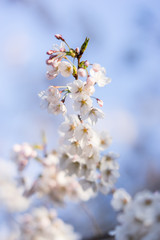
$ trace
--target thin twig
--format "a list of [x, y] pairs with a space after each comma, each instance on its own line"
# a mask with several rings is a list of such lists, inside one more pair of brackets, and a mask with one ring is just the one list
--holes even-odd
[[97, 222], [96, 221], [96, 220], [85, 204], [82, 202], [80, 204], [84, 211], [87, 215], [91, 221], [91, 222], [93, 226], [96, 231], [96, 234], [98, 234], [98, 236], [101, 236], [102, 234], [101, 230]]

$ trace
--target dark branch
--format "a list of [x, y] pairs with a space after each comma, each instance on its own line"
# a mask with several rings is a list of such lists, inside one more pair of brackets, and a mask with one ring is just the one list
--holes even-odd
[[114, 237], [109, 235], [108, 233], [105, 233], [101, 235], [98, 235], [90, 237], [85, 237], [81, 240], [115, 240], [115, 238]]

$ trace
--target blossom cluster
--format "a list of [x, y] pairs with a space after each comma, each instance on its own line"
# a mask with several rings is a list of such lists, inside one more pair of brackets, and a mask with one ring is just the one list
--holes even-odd
[[[93, 100], [96, 100], [99, 106], [103, 107], [103, 101], [98, 98], [93, 96], [95, 92], [95, 86], [103, 87], [111, 81], [111, 80], [106, 74], [105, 68], [96, 63], [90, 65], [89, 60], [81, 61], [81, 58], [87, 46], [89, 39], [86, 39], [81, 48], [82, 49], [76, 48], [75, 50], [71, 49], [61, 35], [56, 36], [56, 38], [62, 41], [60, 46], [54, 45], [52, 50], [48, 50], [49, 59], [46, 60], [48, 70], [47, 75], [50, 80], [55, 78], [59, 74], [65, 77], [69, 77], [72, 73], [74, 80], [71, 82], [66, 84], [66, 86], [50, 86], [46, 91], [42, 91], [39, 95], [41, 97], [43, 106], [47, 107], [48, 111], [56, 115], [60, 113], [64, 114], [64, 121], [61, 125], [59, 130], [61, 137], [61, 145], [58, 150], [60, 166], [68, 175], [74, 175], [78, 179], [84, 190], [91, 189], [95, 192], [100, 191], [106, 194], [106, 193], [110, 192], [119, 176], [119, 166], [116, 160], [118, 155], [111, 152], [102, 155], [102, 151], [107, 150], [113, 140], [107, 132], [97, 133], [94, 128], [95, 125], [99, 118], [104, 118], [104, 114], [102, 110], [93, 106]], [[67, 114], [66, 100], [68, 96], [73, 102], [73, 109], [76, 114]], [[68, 58], [69, 56], [73, 58], [73, 64]], [[77, 66], [73, 65], [76, 58], [77, 60]], [[65, 50], [67, 45], [70, 50]]]
[[[49, 166], [43, 167], [43, 171], [39, 177], [36, 181], [36, 184], [34, 184], [34, 188], [38, 195], [42, 197], [46, 197], [47, 196], [50, 200], [52, 202], [55, 204], [64, 204], [65, 200], [68, 199], [75, 201], [83, 200], [83, 201], [87, 200], [92, 196], [94, 195], [92, 191], [89, 190], [85, 192], [80, 185], [76, 180], [74, 177], [68, 176], [66, 174], [63, 170], [61, 170], [55, 165], [51, 165]], [[48, 156], [51, 157], [51, 154]]]
[[[149, 191], [143, 191], [141, 192], [136, 194], [134, 198], [129, 200], [126, 205], [123, 211], [123, 212], [118, 215], [118, 220], [120, 224], [116, 229], [116, 240], [126, 240], [130, 239], [135, 240], [159, 240], [160, 234], [160, 192], [152, 193]], [[123, 194], [124, 199], [128, 199], [128, 194], [124, 193]], [[117, 210], [119, 210], [118, 207]], [[121, 195], [122, 197], [122, 192]]]
[[13, 240], [50, 240], [79, 240], [80, 238], [79, 234], [75, 233], [72, 226], [63, 222], [62, 220], [57, 217], [57, 214], [55, 210], [51, 209], [50, 210], [44, 207], [38, 207], [40, 208], [35, 208], [29, 213], [24, 214], [24, 215], [19, 217], [18, 220], [20, 224], [18, 230], [11, 234], [10, 235], [7, 239], [8, 240], [12, 239]]
[[[17, 186], [16, 181], [9, 175], [11, 174], [6, 173], [3, 168], [6, 167], [10, 168], [11, 166], [8, 164], [9, 165], [1, 166], [0, 171], [0, 201], [3, 206], [10, 212], [15, 212], [22, 211], [26, 210], [29, 206], [30, 202], [29, 199], [25, 198], [23, 195], [23, 193], [24, 189], [19, 186]], [[1, 159], [1, 163], [2, 165], [2, 161]], [[16, 196], [16, 201], [15, 199]]]
[[26, 214], [21, 218], [20, 233], [20, 238], [18, 239], [29, 240], [38, 240], [36, 239], [43, 240], [52, 240], [50, 239], [57, 240], [79, 240], [80, 238], [78, 234], [74, 233], [72, 226], [68, 224], [65, 224], [61, 219], [57, 218], [55, 210], [50, 210], [50, 211], [44, 207], [34, 209], [31, 214]]
[[[53, 203], [57, 205], [64, 204], [67, 199], [74, 201], [81, 201], [79, 200], [85, 201], [89, 199], [90, 197], [94, 196], [94, 192], [90, 189], [84, 191], [81, 186], [77, 181], [74, 176], [67, 176], [65, 172], [59, 168], [59, 160], [56, 151], [50, 153], [46, 153], [46, 156], [44, 157], [39, 153], [43, 152], [43, 146], [41, 145], [33, 147], [28, 144], [26, 149], [32, 149], [36, 153], [34, 159], [32, 155], [32, 159], [38, 161], [42, 166], [40, 174], [34, 180], [28, 188], [27, 182], [26, 174], [23, 174], [25, 167], [23, 167], [23, 172], [21, 168], [21, 178], [23, 175], [23, 183], [21, 182], [23, 186], [23, 192], [26, 197], [29, 197], [35, 194], [40, 198], [47, 198]], [[19, 170], [19, 164], [18, 160], [20, 159], [21, 155], [21, 151], [18, 153], [14, 145], [13, 149], [14, 153], [16, 150], [16, 154], [13, 154], [14, 160], [17, 164]], [[21, 148], [25, 148], [23, 147], [27, 144], [17, 145]], [[39, 151], [37, 151], [33, 148], [39, 148]], [[24, 153], [23, 157], [28, 157], [26, 156]]]
[[18, 169], [21, 171], [23, 170], [28, 163], [30, 159], [35, 158], [37, 155], [37, 153], [30, 144], [26, 143], [22, 143], [24, 144], [15, 144], [13, 147], [13, 154], [12, 159], [17, 162], [15, 163], [18, 165]]

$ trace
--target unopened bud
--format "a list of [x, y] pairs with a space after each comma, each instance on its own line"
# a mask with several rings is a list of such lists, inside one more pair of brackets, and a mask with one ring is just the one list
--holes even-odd
[[54, 60], [52, 59], [47, 59], [46, 62], [47, 65], [51, 65], [52, 64]]
[[70, 52], [70, 56], [74, 58], [76, 55], [74, 50], [72, 49], [70, 49], [69, 54]]
[[87, 68], [89, 65], [89, 61], [87, 59], [84, 64]]
[[78, 71], [78, 75], [81, 77], [86, 77], [86, 73], [85, 69], [81, 68], [79, 68]]
[[50, 54], [49, 59], [46, 60], [46, 64], [50, 65], [51, 64], [56, 60], [54, 59], [58, 56], [56, 55], [51, 55]]
[[75, 49], [75, 51], [78, 55], [80, 51], [78, 47]]
[[95, 83], [95, 82], [94, 78], [93, 78], [89, 76], [87, 79], [87, 85], [93, 86]]
[[51, 55], [56, 51], [50, 50], [49, 51], [48, 50], [46, 54]]
[[55, 34], [55, 37], [59, 40], [65, 41], [61, 34]]
[[98, 99], [96, 99], [99, 106], [102, 107], [103, 107], [103, 101], [97, 98]]

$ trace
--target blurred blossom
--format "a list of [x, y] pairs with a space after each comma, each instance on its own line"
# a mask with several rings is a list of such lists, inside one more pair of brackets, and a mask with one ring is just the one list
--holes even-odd
[[56, 213], [55, 211], [51, 210], [50, 211], [44, 207], [40, 208], [38, 208], [33, 210], [31, 214], [27, 214], [20, 218], [21, 223], [20, 238], [17, 239], [32, 240], [38, 240], [36, 239], [45, 240], [52, 240], [50, 239], [57, 240], [79, 240], [80, 238], [79, 234], [74, 233], [72, 226], [68, 224], [66, 224], [61, 220], [57, 218]]
[[[5, 168], [4, 171], [1, 167], [0, 174], [0, 186], [1, 184], [0, 193], [0, 200], [1, 204], [5, 206], [7, 210], [13, 212], [26, 210], [28, 208], [29, 204], [29, 200], [24, 197], [23, 196], [23, 189], [17, 186], [15, 181], [11, 178], [11, 175], [5, 174]], [[10, 166], [10, 164], [6, 165], [7, 170]], [[3, 162], [2, 165], [3, 167]]]
[[148, 191], [143, 191], [138, 193], [137, 193], [134, 198], [127, 206], [124, 210], [124, 212], [119, 214], [118, 216], [118, 220], [120, 224], [121, 225], [116, 228], [116, 239], [119, 240], [126, 240], [129, 238], [135, 240], [139, 239], [142, 240], [154, 240], [159, 240], [160, 232], [159, 224], [160, 216], [160, 195], [157, 191], [157, 193], [152, 193]]

